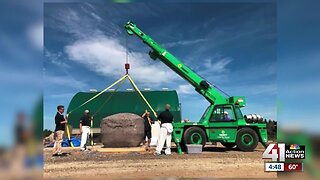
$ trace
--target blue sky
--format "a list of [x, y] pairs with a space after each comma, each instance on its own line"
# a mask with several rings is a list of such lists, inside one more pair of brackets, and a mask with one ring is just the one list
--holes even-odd
[[[13, 127], [15, 123], [17, 112], [25, 112], [28, 117], [32, 116], [36, 102], [41, 98], [41, 90], [42, 76], [41, 72], [42, 66], [42, 59], [43, 35], [42, 31], [43, 27], [42, 18], [42, 10], [40, 4], [28, 4], [13, 2], [8, 2], [2, 1], [0, 4], [0, 81], [0, 91], [1, 97], [0, 104], [2, 116], [0, 130], [0, 147], [14, 144], [13, 143], [14, 135]], [[28, 118], [29, 123], [31, 118]]]
[[[58, 103], [67, 106], [74, 94], [80, 91], [87, 91], [92, 88], [102, 90], [124, 74], [125, 53], [126, 49], [125, 41], [127, 35], [123, 27], [128, 20], [132, 20], [144, 31], [199, 74], [231, 95], [244, 95], [247, 99], [247, 107], [243, 109], [243, 113], [255, 113], [260, 114], [269, 119], [276, 119], [276, 75], [277, 37], [276, 4], [270, 3], [186, 3], [180, 4], [172, 3], [168, 4], [134, 3], [130, 4], [86, 3], [76, 3], [70, 4], [57, 3], [44, 5], [44, 98], [45, 105], [44, 128], [54, 129], [53, 119]], [[149, 88], [156, 90], [164, 87], [177, 90], [182, 104], [182, 116], [193, 121], [198, 121], [208, 104], [204, 98], [196, 93], [190, 85], [159, 61], [152, 61], [148, 56], [149, 48], [136, 37], [128, 37], [129, 61], [132, 67], [130, 73], [140, 88]], [[129, 87], [128, 83], [124, 88]]]
[[295, 0], [290, 2], [290, 7], [284, 1], [279, 1], [278, 6], [278, 48], [277, 79], [279, 110], [277, 113], [278, 116], [279, 126], [284, 129], [298, 129], [313, 133], [319, 134], [319, 128], [320, 126], [318, 113], [320, 108], [319, 104], [320, 98], [319, 91], [320, 93], [320, 73], [319, 69], [320, 65], [320, 52], [319, 50], [320, 38], [319, 34], [320, 30], [320, 23], [319, 25], [320, 14], [318, 10], [320, 6], [320, 1], [303, 1]]

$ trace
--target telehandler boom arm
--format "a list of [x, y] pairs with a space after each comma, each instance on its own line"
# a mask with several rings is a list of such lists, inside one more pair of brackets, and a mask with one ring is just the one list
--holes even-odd
[[177, 58], [168, 51], [162, 47], [149, 36], [142, 32], [131, 20], [124, 26], [130, 36], [131, 35], [135, 34], [145, 43], [153, 50], [149, 52], [150, 57], [154, 60], [158, 58], [165, 64], [175, 72], [190, 83], [195, 89], [199, 93], [205, 97], [211, 104], [219, 103], [220, 104], [224, 104], [229, 102], [229, 98], [227, 98], [222, 94], [214, 87], [209, 84], [209, 83], [196, 73], [183, 63]]

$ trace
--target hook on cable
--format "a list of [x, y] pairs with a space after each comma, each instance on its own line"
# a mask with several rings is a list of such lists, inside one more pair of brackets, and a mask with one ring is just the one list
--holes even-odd
[[126, 76], [128, 73], [129, 68], [130, 70], [130, 64], [128, 63], [125, 64]]

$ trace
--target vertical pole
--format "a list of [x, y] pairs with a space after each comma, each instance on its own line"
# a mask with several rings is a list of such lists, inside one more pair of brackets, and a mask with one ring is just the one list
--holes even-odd
[[91, 129], [90, 127], [91, 133], [90, 131], [91, 135], [91, 145], [93, 149], [93, 143], [94, 145], [93, 138], [93, 117], [91, 117]]
[[126, 61], [125, 66], [126, 74], [128, 74], [128, 70], [130, 69], [130, 64], [128, 62], [128, 38], [129, 37], [125, 36], [126, 38], [125, 42], [126, 40], [125, 44], [126, 42]]

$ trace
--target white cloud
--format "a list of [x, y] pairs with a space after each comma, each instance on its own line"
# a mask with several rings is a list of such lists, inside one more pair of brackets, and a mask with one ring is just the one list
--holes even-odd
[[[69, 59], [87, 66], [91, 70], [105, 76], [109, 76], [119, 78], [125, 73], [124, 65], [126, 58], [126, 51], [125, 47], [120, 44], [118, 40], [109, 37], [103, 36], [97, 36], [90, 39], [79, 40], [65, 47], [65, 51], [69, 58]], [[129, 72], [132, 75], [133, 79], [141, 83], [156, 85], [160, 85], [161, 83], [165, 83], [171, 80], [177, 79], [178, 76], [174, 74], [171, 70], [166, 69], [166, 68], [162, 63], [158, 62], [154, 64], [151, 64], [151, 61], [147, 54], [135, 52], [129, 52], [129, 63], [131, 64], [131, 68]]]
[[189, 40], [187, 40], [179, 41], [166, 43], [162, 44], [164, 47], [168, 48], [178, 46], [191, 45], [199, 43], [208, 41], [208, 39], [204, 38], [201, 39]]
[[276, 95], [277, 93], [277, 84], [275, 83], [266, 83], [262, 84], [256, 83], [246, 83], [240, 84], [236, 83], [238, 84], [232, 84], [224, 87], [229, 91], [226, 92], [230, 92], [233, 95], [243, 95], [245, 94], [246, 96], [261, 95], [265, 96], [268, 95]]
[[70, 68], [70, 66], [64, 62], [63, 61], [64, 59], [63, 54], [62, 52], [58, 52], [56, 53], [52, 52], [45, 48], [44, 51], [44, 56], [47, 57], [46, 61], [47, 60], [51, 63], [59, 67], [60, 68]]
[[15, 68], [0, 66], [0, 82], [7, 85], [10, 84], [10, 85], [17, 84], [23, 85], [32, 83], [34, 87], [40, 87], [42, 80], [40, 71], [37, 71], [33, 69], [23, 68], [17, 67], [19, 68]]
[[70, 98], [70, 99], [76, 94], [74, 93], [66, 93], [62, 94], [53, 94], [45, 95], [45, 98], [59, 99], [63, 99]]
[[[43, 71], [44, 82], [46, 86], [55, 85], [62, 85], [76, 89], [79, 91], [83, 91], [87, 86], [87, 84], [82, 81], [76, 80], [71, 73], [69, 73], [68, 69], [73, 67], [64, 62], [66, 58], [64, 56], [62, 52], [57, 52], [57, 53], [49, 51], [48, 49], [44, 48], [44, 56], [47, 57], [46, 59], [50, 64], [44, 66]], [[64, 76], [58, 75], [60, 76], [51, 75], [47, 75], [46, 71], [47, 69], [45, 68], [52, 68], [52, 64], [59, 67], [59, 69], [63, 72]]]
[[196, 91], [195, 91], [194, 87], [188, 84], [183, 84], [185, 85], [179, 85], [177, 89], [177, 92], [180, 94], [195, 94]]
[[59, 9], [55, 16], [48, 19], [47, 26], [56, 29], [60, 30], [73, 35], [76, 39], [81, 39], [98, 36], [102, 35], [107, 34], [111, 36], [118, 36], [124, 32], [119, 29], [124, 27], [122, 26], [120, 27], [116, 24], [109, 20], [107, 24], [101, 22], [105, 20], [96, 12], [92, 9], [88, 3], [83, 5], [80, 5], [81, 9], [77, 10], [73, 8]]
[[206, 28], [210, 25], [215, 21], [216, 21], [216, 17], [212, 17], [206, 22], [204, 22], [203, 27]]
[[197, 64], [195, 68], [195, 70], [197, 73], [208, 81], [212, 83], [217, 85], [221, 83], [224, 83], [229, 82], [229, 77], [230, 70], [227, 66], [233, 61], [233, 59], [229, 57], [222, 57], [222, 56], [218, 54], [219, 55], [215, 54], [217, 55], [213, 55], [212, 58], [206, 59], [204, 59], [202, 64]]
[[95, 13], [91, 12], [92, 18], [93, 16], [96, 20], [100, 21], [104, 20], [102, 18]]
[[38, 50], [42, 50], [43, 48], [44, 43], [43, 39], [44, 35], [43, 30], [43, 22], [38, 22], [36, 23], [31, 25], [27, 30], [27, 37], [28, 37], [30, 41], [32, 46]]
[[73, 78], [69, 76], [50, 76], [44, 75], [44, 77], [43, 79], [46, 86], [51, 85], [61, 85], [65, 87], [71, 87], [80, 90], [88, 86], [87, 85], [87, 84], [81, 81], [78, 81]]
[[209, 70], [212, 72], [217, 73], [223, 72], [227, 72], [226, 66], [232, 61], [232, 59], [228, 57], [224, 57], [226, 58], [222, 58], [215, 62], [212, 62], [217, 58], [209, 59], [205, 60], [204, 66]]
[[267, 84], [257, 85], [253, 85], [253, 88], [250, 88], [249, 92], [250, 92], [255, 95], [264, 94], [262, 95], [271, 94], [276, 94], [277, 92], [277, 87], [275, 83], [273, 84]]

